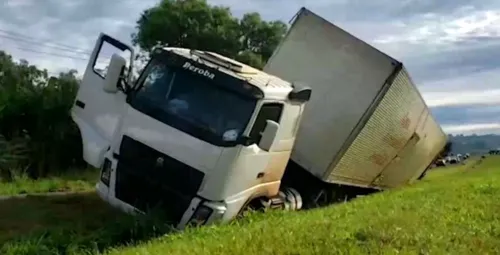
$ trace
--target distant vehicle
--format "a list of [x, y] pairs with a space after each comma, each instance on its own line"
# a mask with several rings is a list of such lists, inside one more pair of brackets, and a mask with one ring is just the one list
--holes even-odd
[[438, 159], [435, 164], [439, 167], [440, 166], [446, 166], [447, 164], [446, 159]]
[[456, 156], [450, 156], [446, 157], [446, 162], [450, 164], [456, 164], [460, 162], [460, 159]]
[[490, 150], [489, 153], [491, 155], [496, 155], [500, 154], [500, 150], [496, 149], [492, 150]]
[[465, 160], [464, 156], [461, 154], [457, 154], [456, 157], [459, 162], [463, 161], [464, 160]]

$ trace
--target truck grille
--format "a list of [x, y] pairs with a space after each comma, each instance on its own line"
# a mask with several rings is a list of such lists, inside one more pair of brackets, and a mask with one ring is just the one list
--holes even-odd
[[147, 212], [154, 208], [162, 210], [162, 214], [172, 223], [178, 223], [181, 219], [184, 212], [189, 206], [192, 199], [197, 193], [200, 187], [204, 177], [203, 173], [189, 166], [143, 144], [127, 136], [124, 135], [120, 148], [119, 162], [117, 168], [115, 190], [115, 196], [122, 201], [127, 203], [144, 212]]

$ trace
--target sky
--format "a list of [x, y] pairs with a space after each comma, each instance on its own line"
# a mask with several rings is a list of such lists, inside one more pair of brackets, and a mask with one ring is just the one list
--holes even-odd
[[[267, 20], [280, 20], [288, 22], [302, 5], [404, 63], [427, 103], [444, 130], [452, 134], [473, 134], [500, 133], [500, 0], [478, 0], [474, 1], [456, 0], [403, 0], [399, 1], [379, 0], [366, 1], [362, 0], [208, 0], [212, 4], [229, 6], [236, 17], [248, 12], [258, 12]], [[88, 52], [92, 49], [99, 33], [104, 32], [129, 44], [130, 36], [135, 30], [135, 22], [143, 10], [156, 4], [158, 0], [0, 0], [0, 50], [6, 51], [16, 59], [25, 59], [54, 73], [70, 69], [77, 69], [80, 74], [84, 72]], [[32, 39], [21, 41], [12, 37], [12, 31]], [[51, 46], [50, 42], [71, 46], [65, 50]], [[34, 39], [45, 42], [41, 44], [32, 44]]]

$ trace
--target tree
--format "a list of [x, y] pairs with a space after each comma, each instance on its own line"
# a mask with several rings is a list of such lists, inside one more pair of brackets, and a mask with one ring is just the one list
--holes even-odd
[[269, 59], [277, 46], [287, 32], [287, 25], [280, 21], [267, 22], [262, 20], [260, 14], [254, 12], [254, 13], [245, 14], [240, 22], [240, 39], [242, 43], [241, 50], [243, 51], [247, 50], [261, 56], [261, 57], [264, 62]]
[[27, 169], [29, 175], [35, 177], [47, 175], [49, 171], [64, 170], [82, 163], [81, 144], [78, 131], [70, 116], [70, 112], [78, 86], [75, 69], [65, 73], [60, 73], [58, 77], [49, 77], [47, 71], [39, 69], [35, 66], [29, 64], [25, 59], [15, 63], [7, 53], [0, 52], [0, 167], [4, 179], [9, 179], [12, 174], [5, 172], [17, 168]]
[[209, 6], [205, 0], [163, 0], [158, 5], [144, 11], [137, 22], [138, 32], [132, 35], [134, 45], [138, 45], [144, 50], [148, 52], [157, 44], [174, 47], [183, 47], [195, 49], [214, 51], [229, 56], [234, 56], [238, 53], [240, 46], [238, 41], [239, 31], [239, 27], [238, 20], [232, 16], [229, 8], [217, 6]]
[[261, 55], [255, 53], [249, 50], [245, 50], [235, 57], [235, 59], [241, 62], [249, 65], [256, 68], [260, 68], [261, 69], [265, 64], [265, 63]]
[[204, 0], [162, 0], [159, 4], [143, 12], [137, 22], [137, 32], [132, 35], [133, 44], [139, 46], [144, 52], [150, 52], [153, 47], [158, 45], [212, 51], [241, 61], [257, 68], [262, 68], [264, 64], [269, 58], [287, 31], [287, 25], [280, 21], [273, 21], [269, 22], [263, 21], [258, 13], [246, 13], [241, 20], [233, 17], [228, 7], [210, 5]]

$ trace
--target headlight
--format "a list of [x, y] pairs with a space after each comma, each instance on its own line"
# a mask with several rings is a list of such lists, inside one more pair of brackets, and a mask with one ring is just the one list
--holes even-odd
[[110, 180], [111, 176], [111, 170], [112, 162], [108, 159], [104, 159], [103, 167], [102, 167], [100, 180], [107, 186], [109, 187]]
[[196, 210], [193, 214], [189, 222], [189, 225], [199, 226], [205, 224], [213, 212], [213, 209], [204, 205], [199, 205]]

